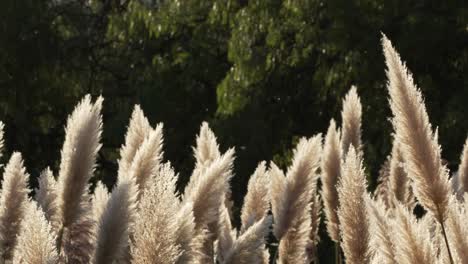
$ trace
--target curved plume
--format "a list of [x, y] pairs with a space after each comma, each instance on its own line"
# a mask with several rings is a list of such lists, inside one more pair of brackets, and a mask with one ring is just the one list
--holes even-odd
[[234, 158], [234, 149], [230, 149], [224, 154], [218, 158], [208, 167], [204, 173], [200, 175], [200, 179], [194, 183], [194, 187], [186, 190], [190, 192], [184, 194], [184, 202], [191, 202], [193, 205], [193, 211], [197, 228], [216, 222], [219, 215], [219, 209], [223, 202], [226, 192], [229, 187], [229, 181], [232, 176], [232, 169]]
[[122, 172], [119, 182], [125, 179], [127, 181], [131, 179], [135, 181], [139, 191], [139, 196], [141, 196], [146, 188], [148, 184], [148, 180], [156, 174], [158, 170], [163, 157], [163, 127], [162, 123], [157, 125], [155, 130], [150, 131], [148, 135], [144, 140], [141, 145], [136, 152], [136, 153], [129, 169], [127, 172]]
[[92, 198], [92, 203], [93, 219], [97, 221], [99, 220], [99, 219], [102, 215], [106, 207], [109, 200], [110, 196], [109, 192], [106, 186], [100, 181], [96, 184]]
[[391, 219], [391, 214], [386, 208], [385, 204], [380, 200], [374, 200], [367, 196], [367, 202], [368, 210], [370, 214], [370, 230], [371, 236], [369, 245], [373, 253], [379, 255], [379, 263], [386, 264], [397, 264], [396, 257], [395, 249], [393, 243], [392, 232], [392, 227], [390, 223]]
[[250, 177], [247, 189], [247, 193], [244, 199], [244, 202], [241, 213], [241, 220], [242, 224], [241, 231], [242, 233], [246, 230], [252, 225], [267, 215], [268, 211], [270, 208], [269, 185], [269, 180], [268, 175], [266, 169], [266, 162], [263, 161], [259, 163], [253, 175]]
[[57, 197], [57, 183], [50, 168], [46, 168], [40, 175], [38, 182], [39, 182], [39, 187], [36, 191], [35, 198], [38, 203], [44, 212], [46, 219], [50, 222], [57, 222], [57, 219], [52, 219], [52, 217], [57, 217], [58, 204]]
[[325, 139], [321, 164], [322, 195], [324, 203], [324, 209], [326, 217], [326, 223], [327, 231], [331, 239], [335, 242], [339, 242], [340, 239], [339, 234], [339, 222], [337, 214], [338, 204], [337, 184], [340, 176], [342, 154], [340, 144], [340, 132], [336, 128], [335, 120], [331, 119], [329, 127]]
[[347, 153], [350, 146], [353, 146], [359, 153], [361, 150], [361, 126], [362, 108], [359, 96], [358, 95], [356, 86], [351, 86], [351, 88], [344, 98], [343, 103], [343, 109], [341, 114], [342, 118], [342, 135], [341, 140], [343, 153]]
[[393, 228], [395, 251], [396, 249], [396, 259], [397, 263], [402, 264], [425, 263], [432, 264], [436, 264], [436, 255], [435, 257], [436, 250], [432, 246], [430, 233], [426, 225], [419, 223], [413, 215], [401, 204], [397, 204], [395, 212], [396, 216], [395, 223]]
[[12, 155], [7, 165], [3, 176], [2, 189], [0, 199], [0, 247], [1, 259], [6, 260], [11, 260], [13, 250], [16, 244], [21, 222], [25, 215], [29, 192], [28, 183], [29, 176], [25, 171], [22, 158], [20, 153], [16, 152], [12, 154]]
[[448, 202], [450, 191], [450, 186], [448, 178], [448, 172], [445, 166], [443, 166], [440, 154], [440, 147], [437, 142], [437, 135], [432, 130], [420, 90], [415, 85], [411, 75], [388, 39], [383, 35], [382, 42], [387, 68], [388, 88], [390, 96], [390, 104], [394, 117], [392, 121], [396, 134], [396, 138], [401, 144], [402, 153], [407, 164], [408, 173], [412, 178], [414, 182], [414, 192], [420, 203], [432, 213], [441, 224], [447, 215]]
[[182, 253], [181, 247], [177, 243], [176, 235], [178, 226], [174, 220], [174, 216], [177, 215], [177, 210], [179, 206], [179, 201], [176, 192], [176, 185], [177, 177], [169, 164], [164, 164], [160, 169], [154, 183], [150, 184], [145, 192], [141, 197], [138, 213], [135, 219], [135, 227], [131, 244], [132, 263], [138, 264], [143, 263], [176, 263]]
[[318, 135], [308, 140], [304, 138], [300, 140], [294, 152], [294, 156], [292, 164], [288, 169], [286, 178], [282, 171], [272, 162], [270, 173], [271, 181], [271, 188], [272, 210], [274, 218], [274, 234], [280, 242], [279, 249], [279, 263], [301, 263], [307, 260], [308, 256], [307, 250], [311, 242], [310, 237], [312, 226], [310, 214], [311, 202], [316, 191], [316, 184], [317, 176], [315, 172], [319, 166], [321, 149], [321, 135]]
[[87, 192], [88, 182], [92, 176], [96, 165], [96, 159], [97, 153], [101, 147], [100, 141], [102, 130], [102, 120], [101, 111], [103, 99], [100, 96], [93, 105], [91, 98], [88, 94], [76, 107], [72, 114], [68, 118], [66, 129], [66, 138], [61, 153], [61, 159], [60, 170], [57, 184], [58, 186], [58, 205], [59, 221], [63, 227], [69, 227], [74, 223], [78, 221], [84, 212], [82, 207], [83, 197]]
[[56, 248], [56, 239], [52, 230], [52, 228], [46, 219], [44, 214], [35, 202], [30, 202], [28, 203], [26, 212], [27, 216], [22, 222], [17, 244], [15, 248], [13, 260], [13, 264], [55, 264], [59, 263], [58, 254]]
[[268, 233], [268, 229], [271, 224], [271, 217], [265, 216], [254, 224], [235, 240], [230, 249], [227, 253], [225, 259], [219, 263], [226, 264], [259, 264], [264, 263], [265, 237]]
[[467, 138], [464, 145], [461, 157], [461, 160], [458, 171], [458, 177], [460, 181], [461, 189], [463, 193], [468, 192], [468, 138]]
[[100, 264], [112, 263], [126, 256], [126, 250], [129, 245], [129, 233], [132, 229], [136, 208], [136, 201], [138, 193], [136, 185], [132, 179], [120, 181], [107, 199], [101, 199], [107, 201], [102, 208], [98, 218], [97, 219], [98, 227], [96, 237], [96, 246], [93, 263]]
[[88, 94], [75, 108], [72, 114], [69, 116], [65, 130], [66, 134], [65, 141], [61, 153], [61, 158], [60, 169], [57, 184], [57, 199], [58, 205], [57, 216], [52, 219], [57, 219], [57, 223], [53, 223], [54, 228], [58, 230], [58, 248], [62, 258], [69, 262], [78, 261], [88, 262], [93, 250], [93, 222], [90, 213], [90, 206], [88, 190], [88, 181], [92, 177], [96, 164], [97, 153], [101, 147], [100, 141], [102, 130], [102, 120], [101, 111], [103, 98], [99, 97], [93, 105], [91, 98]]
[[204, 171], [217, 159], [221, 156], [218, 145], [216, 136], [210, 128], [207, 122], [203, 122], [201, 126], [200, 131], [196, 139], [196, 145], [193, 149], [194, 154], [196, 161], [195, 167], [188, 183], [185, 189], [184, 194], [189, 193], [193, 191], [192, 189], [197, 185], [200, 178]]
[[449, 212], [449, 216], [447, 220], [447, 228], [451, 243], [455, 249], [456, 254], [460, 260], [458, 263], [468, 264], [468, 225], [466, 224], [466, 220], [468, 215], [465, 207], [461, 204], [452, 196], [451, 198]]
[[4, 156], [3, 155], [4, 141], [4, 123], [0, 121], [0, 157]]
[[392, 191], [394, 198], [398, 201], [405, 204], [407, 202], [409, 194], [408, 177], [405, 170], [403, 157], [400, 148], [400, 144], [398, 140], [399, 139], [395, 139], [393, 143], [392, 152], [390, 161], [389, 176], [389, 180], [390, 188]]
[[366, 206], [367, 184], [362, 165], [362, 161], [359, 155], [352, 146], [349, 151], [342, 166], [342, 171], [338, 189], [339, 199], [339, 204], [338, 214], [340, 225], [341, 235], [342, 241], [341, 245], [346, 259], [346, 263], [354, 264], [355, 263], [369, 263], [370, 259], [370, 253], [368, 245], [370, 240], [368, 214]]
[[118, 178], [119, 180], [123, 177], [123, 174], [127, 174], [135, 157], [135, 154], [149, 134], [153, 130], [144, 114], [139, 105], [135, 105], [134, 109], [132, 113], [128, 128], [125, 137], [125, 144], [121, 147], [120, 152], [120, 159], [118, 163]]

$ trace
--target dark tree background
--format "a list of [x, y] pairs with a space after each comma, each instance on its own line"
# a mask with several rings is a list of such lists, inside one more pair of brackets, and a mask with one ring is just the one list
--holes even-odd
[[[366, 164], [371, 189], [375, 185], [378, 169], [390, 151], [391, 138], [390, 111], [387, 100], [384, 62], [380, 44], [381, 31], [390, 38], [407, 63], [424, 95], [431, 121], [439, 130], [444, 157], [452, 170], [457, 168], [462, 145], [467, 135], [468, 71], [468, 9], [465, 1], [451, 0], [444, 1], [372, 0], [353, 1], [335, 0], [140, 0], [5, 0], [0, 3], [0, 119], [6, 123], [6, 153], [16, 150], [24, 152], [27, 167], [34, 179], [47, 165], [57, 172], [67, 116], [81, 97], [87, 93], [105, 96], [103, 148], [99, 156], [99, 167], [94, 181], [101, 180], [111, 187], [116, 177], [118, 153], [134, 103], [140, 104], [152, 123], [163, 122], [165, 127], [165, 158], [171, 161], [180, 174], [181, 187], [185, 183], [194, 163], [191, 148], [202, 120], [207, 120], [219, 138], [222, 150], [235, 145], [237, 154], [235, 176], [232, 181], [233, 195], [238, 210], [246, 190], [247, 180], [259, 161], [272, 159], [284, 167], [288, 164], [296, 138], [326, 131], [330, 118], [340, 119], [341, 99], [352, 84], [356, 84], [363, 103], [363, 137]], [[330, 245], [324, 232], [319, 252], [325, 255]]]

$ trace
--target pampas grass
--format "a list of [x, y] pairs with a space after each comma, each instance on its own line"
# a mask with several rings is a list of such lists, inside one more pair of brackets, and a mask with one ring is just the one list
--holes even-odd
[[308, 263], [308, 257], [307, 250], [312, 242], [310, 238], [312, 223], [316, 220], [311, 218], [310, 209], [311, 207], [310, 202], [315, 201], [317, 176], [314, 171], [319, 167], [321, 147], [321, 135], [317, 135], [310, 139], [302, 138], [299, 142], [294, 152], [294, 156], [292, 164], [288, 169], [286, 177], [280, 169], [273, 163], [270, 172], [272, 179], [271, 187], [272, 203], [272, 210], [274, 218], [274, 235], [280, 242], [278, 250], [278, 263]]
[[266, 166], [266, 162], [262, 161], [264, 162], [259, 163], [254, 173], [251, 177], [248, 183], [247, 191], [241, 213], [241, 219], [242, 227], [241, 232], [244, 232], [246, 230], [256, 222], [257, 222], [266, 216], [270, 208], [270, 202], [269, 183], [269, 179]]
[[368, 214], [366, 204], [367, 194], [366, 190], [367, 184], [362, 165], [362, 161], [355, 148], [351, 146], [342, 166], [342, 176], [340, 180], [338, 189], [339, 201], [338, 215], [339, 219], [341, 232], [340, 231], [342, 241], [341, 245], [346, 259], [346, 263], [360, 263], [364, 264], [370, 262], [370, 257], [369, 242], [370, 238]]
[[414, 182], [414, 192], [420, 203], [427, 209], [428, 209], [441, 225], [450, 259], [453, 264], [450, 247], [446, 237], [444, 223], [447, 217], [449, 196], [451, 193], [448, 170], [442, 163], [441, 154], [441, 149], [437, 141], [437, 131], [433, 131], [427, 114], [420, 90], [415, 85], [411, 75], [388, 39], [383, 35], [382, 42], [387, 66], [388, 88], [390, 96], [390, 104], [394, 117], [392, 122], [396, 132], [396, 138], [401, 144], [403, 154], [407, 165], [408, 173], [411, 175]]
[[0, 247], [1, 259], [6, 260], [11, 260], [14, 247], [16, 246], [17, 238], [22, 220], [26, 214], [29, 190], [28, 187], [28, 182], [29, 176], [26, 172], [23, 166], [23, 162], [21, 154], [15, 151], [12, 155], [4, 171], [0, 201]]
[[348, 93], [346, 95], [343, 101], [343, 109], [341, 113], [342, 119], [342, 135], [341, 139], [342, 149], [343, 153], [347, 153], [351, 145], [359, 152], [361, 151], [361, 124], [362, 108], [359, 96], [358, 95], [356, 86], [352, 86]]
[[460, 160], [460, 164], [457, 174], [458, 172], [458, 179], [459, 179], [461, 196], [463, 196], [463, 193], [468, 192], [468, 137], [465, 142]]
[[52, 217], [57, 217], [58, 208], [57, 199], [57, 183], [50, 168], [46, 168], [40, 175], [38, 182], [39, 182], [39, 187], [36, 191], [35, 198], [37, 202], [43, 211], [47, 220], [51, 222], [57, 222], [57, 219]]
[[[366, 172], [364, 148], [361, 137], [361, 122], [362, 108], [356, 87], [352, 87], [343, 99], [342, 128], [338, 128], [334, 120], [330, 121], [323, 147], [321, 134], [308, 138], [301, 138], [293, 152], [291, 164], [285, 173], [272, 162], [261, 161], [250, 178], [241, 211], [231, 200], [230, 180], [234, 177], [234, 147], [221, 152], [216, 136], [207, 123], [202, 123], [193, 149], [195, 165], [187, 186], [180, 186], [177, 172], [163, 156], [163, 123], [152, 127], [139, 105], [134, 108], [120, 153], [115, 186], [105, 186], [100, 179], [92, 179], [96, 165], [96, 158], [101, 146], [102, 121], [101, 112], [103, 99], [99, 96], [94, 102], [88, 94], [78, 104], [68, 119], [57, 180], [49, 167], [41, 173], [33, 199], [29, 197], [28, 178], [21, 154], [14, 152], [5, 166], [0, 197], [0, 263], [57, 264], [147, 264], [151, 263], [200, 264], [301, 264], [318, 263], [321, 228], [324, 227], [337, 248], [335, 263], [468, 263], [467, 186], [468, 138], [465, 142], [458, 171], [452, 174], [451, 187], [448, 170], [442, 161], [436, 130], [432, 129], [420, 92], [389, 40], [383, 37], [383, 43], [394, 129], [392, 150], [382, 167], [372, 198], [367, 186], [367, 177], [375, 177]], [[425, 213], [419, 219], [413, 212], [415, 197]], [[3, 150], [3, 123], [0, 122], [0, 151]], [[325, 227], [321, 225], [321, 215], [325, 216]], [[341, 246], [345, 259], [341, 261]]]
[[18, 264], [58, 264], [59, 258], [56, 246], [56, 239], [51, 227], [40, 207], [34, 201], [30, 201], [26, 206], [26, 210], [25, 214], [28, 216], [23, 219], [20, 227], [20, 231], [17, 239], [18, 241], [14, 253], [13, 263]]
[[338, 243], [340, 239], [339, 230], [339, 222], [337, 213], [338, 205], [338, 198], [337, 185], [341, 172], [341, 164], [342, 154], [340, 146], [340, 132], [336, 128], [335, 120], [331, 120], [325, 139], [321, 164], [322, 175], [321, 178], [323, 186], [322, 189], [322, 194], [326, 218], [326, 225], [328, 234], [333, 241]]

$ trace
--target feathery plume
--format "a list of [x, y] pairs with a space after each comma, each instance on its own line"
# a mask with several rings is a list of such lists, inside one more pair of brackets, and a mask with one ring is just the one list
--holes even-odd
[[348, 153], [348, 150], [351, 145], [359, 152], [361, 151], [361, 126], [362, 108], [359, 96], [358, 95], [356, 86], [351, 86], [351, 88], [344, 98], [343, 103], [343, 109], [341, 114], [342, 118], [342, 135], [341, 140], [343, 153]]
[[247, 191], [241, 213], [241, 223], [242, 221], [241, 233], [248, 229], [253, 224], [261, 219], [266, 216], [270, 207], [269, 188], [269, 180], [268, 175], [266, 169], [266, 162], [262, 161], [258, 165], [254, 173], [250, 178], [248, 184]]
[[232, 227], [231, 221], [228, 210], [225, 206], [221, 206], [220, 212], [219, 223], [219, 231], [217, 243], [217, 260], [221, 263], [225, 262], [227, 258], [227, 254], [232, 247], [237, 236], [236, 231]]
[[184, 202], [189, 202], [193, 203], [193, 211], [197, 228], [216, 222], [219, 215], [219, 209], [224, 200], [225, 194], [229, 186], [229, 181], [232, 176], [232, 169], [234, 157], [234, 149], [230, 149], [224, 154], [215, 160], [206, 170], [194, 184], [193, 188], [188, 189], [189, 192], [184, 194]]
[[92, 176], [95, 169], [97, 153], [101, 147], [100, 141], [102, 130], [102, 120], [101, 111], [103, 98], [99, 97], [94, 104], [91, 101], [91, 97], [87, 94], [75, 108], [72, 114], [69, 116], [65, 130], [66, 133], [65, 140], [61, 153], [61, 159], [59, 175], [57, 182], [57, 200], [58, 206], [57, 215], [52, 218], [57, 219], [57, 223], [52, 223], [53, 227], [58, 232], [57, 243], [61, 258], [70, 263], [77, 262], [84, 263], [88, 262], [93, 250], [93, 229], [94, 224], [91, 215], [88, 215], [91, 210], [90, 200], [88, 192], [88, 181]]
[[458, 177], [460, 181], [461, 189], [463, 193], [468, 192], [468, 138], [467, 138], [464, 145], [461, 157], [461, 160], [458, 171]]
[[93, 219], [97, 221], [99, 220], [103, 213], [106, 207], [109, 200], [110, 196], [109, 192], [106, 186], [100, 181], [96, 184], [92, 198], [92, 205]]
[[310, 214], [311, 220], [310, 243], [307, 249], [309, 255], [309, 259], [313, 259], [318, 256], [317, 255], [317, 246], [320, 240], [320, 237], [318, 233], [319, 228], [321, 219], [322, 204], [320, 196], [315, 193], [314, 193], [311, 204], [311, 209]]
[[163, 127], [162, 123], [157, 125], [155, 130], [150, 131], [148, 136], [144, 140], [142, 144], [138, 149], [131, 165], [128, 172], [123, 172], [121, 175], [123, 176], [119, 180], [118, 184], [125, 179], [128, 181], [129, 179], [133, 179], [138, 187], [139, 193], [138, 198], [142, 195], [148, 184], [148, 180], [156, 174], [158, 170], [163, 157], [163, 153], [162, 149], [163, 145]]
[[397, 203], [395, 211], [396, 216], [393, 229], [396, 258], [397, 263], [402, 264], [425, 263], [436, 263], [435, 249], [432, 247], [431, 240], [431, 236], [427, 226], [417, 221], [415, 217], [401, 204]]
[[218, 143], [215, 135], [209, 126], [207, 122], [203, 122], [201, 126], [199, 134], [196, 139], [196, 145], [193, 149], [196, 162], [195, 167], [191, 176], [190, 180], [185, 189], [184, 193], [189, 193], [193, 191], [192, 189], [197, 185], [200, 178], [204, 171], [217, 159], [221, 156]]
[[408, 196], [408, 179], [403, 163], [403, 157], [400, 150], [400, 144], [398, 139], [394, 139], [391, 157], [390, 161], [389, 176], [389, 184], [393, 194], [394, 198], [399, 202], [406, 203]]
[[120, 159], [118, 163], [118, 180], [125, 176], [121, 174], [127, 174], [135, 157], [137, 151], [153, 129], [152, 128], [148, 120], [145, 116], [139, 105], [135, 105], [134, 109], [132, 113], [128, 128], [125, 137], [125, 144], [121, 147], [120, 152]]
[[179, 247], [182, 252], [176, 263], [177, 264], [191, 263], [195, 263], [200, 250], [201, 250], [201, 246], [199, 242], [199, 238], [196, 233], [193, 212], [193, 204], [189, 202], [188, 203], [182, 204], [175, 218], [176, 231], [175, 238], [176, 243]]
[[58, 254], [56, 250], [55, 237], [52, 228], [46, 219], [43, 212], [34, 201], [30, 201], [26, 207], [26, 216], [23, 220], [20, 227], [20, 231], [17, 239], [18, 241], [14, 251], [13, 264], [54, 264], [58, 263]]
[[329, 127], [325, 139], [323, 151], [323, 156], [321, 161], [322, 181], [322, 195], [324, 203], [324, 209], [326, 217], [326, 223], [327, 231], [331, 239], [335, 242], [339, 242], [340, 239], [339, 234], [339, 223], [337, 214], [338, 204], [337, 184], [340, 177], [341, 160], [340, 133], [336, 128], [335, 120], [331, 119]]
[[316, 184], [317, 176], [315, 172], [319, 165], [321, 149], [321, 136], [320, 134], [308, 140], [302, 137], [294, 151], [294, 156], [292, 165], [288, 169], [286, 178], [282, 171], [272, 162], [270, 172], [272, 181], [271, 186], [272, 211], [274, 218], [274, 224], [273, 228], [275, 237], [280, 240], [279, 251], [279, 263], [301, 263], [307, 260], [308, 254], [307, 249], [310, 245], [310, 235], [312, 227], [310, 212], [311, 203], [313, 196], [316, 191]]
[[78, 221], [84, 212], [82, 207], [83, 197], [87, 192], [88, 182], [92, 176], [96, 165], [96, 157], [98, 152], [101, 147], [100, 141], [102, 130], [102, 120], [101, 111], [103, 98], [99, 97], [94, 104], [91, 101], [91, 97], [87, 94], [82, 101], [78, 104], [73, 112], [68, 118], [67, 125], [65, 130], [66, 134], [65, 141], [61, 153], [61, 161], [59, 175], [57, 184], [58, 188], [58, 206], [59, 220], [63, 228], [69, 227], [74, 223]]
[[0, 121], [0, 157], [4, 156], [3, 155], [4, 141], [4, 123]]
[[415, 85], [411, 75], [388, 39], [383, 35], [382, 41], [387, 67], [388, 88], [390, 96], [390, 104], [394, 117], [392, 121], [396, 132], [396, 137], [400, 144], [405, 161], [407, 164], [408, 173], [412, 178], [414, 182], [414, 191], [420, 203], [432, 213], [440, 223], [443, 223], [447, 215], [448, 202], [450, 191], [450, 185], [448, 179], [448, 172], [445, 166], [443, 166], [440, 154], [440, 147], [437, 142], [437, 134], [432, 132], [432, 130], [420, 90]]
[[10, 260], [12, 256], [13, 250], [16, 244], [21, 222], [25, 215], [29, 191], [28, 187], [28, 182], [29, 176], [26, 172], [23, 166], [23, 162], [21, 154], [15, 151], [12, 155], [5, 169], [3, 177], [2, 188], [0, 199], [0, 247], [1, 259], [6, 260]]
[[98, 264], [113, 263], [126, 256], [126, 251], [129, 245], [129, 234], [131, 231], [136, 209], [136, 201], [138, 193], [136, 185], [132, 179], [122, 180], [111, 193], [100, 214], [97, 221], [98, 225], [96, 237], [96, 247], [94, 255], [94, 263]]
[[462, 205], [452, 196], [450, 200], [449, 215], [447, 219], [447, 228], [450, 239], [453, 243], [451, 243], [455, 249], [456, 254], [460, 261], [456, 263], [468, 264], [468, 227], [466, 223], [467, 212], [463, 205]]
[[271, 224], [271, 217], [265, 216], [254, 224], [235, 240], [230, 249], [227, 253], [225, 259], [219, 263], [226, 264], [256, 264], [265, 263], [265, 257], [264, 253], [265, 247], [265, 237], [268, 233], [268, 229]]
[[52, 219], [53, 217], [57, 217], [58, 204], [57, 203], [57, 183], [50, 168], [46, 168], [45, 170], [41, 172], [38, 182], [39, 182], [39, 187], [36, 191], [35, 198], [37, 202], [42, 209], [48, 222], [57, 222], [57, 219]]
[[138, 264], [147, 263], [176, 263], [182, 253], [181, 247], [176, 242], [176, 235], [178, 226], [175, 224], [174, 217], [177, 213], [179, 202], [176, 192], [176, 185], [177, 177], [169, 164], [164, 164], [160, 169], [154, 183], [150, 184], [140, 200], [138, 214], [135, 221], [135, 226], [133, 239], [131, 242], [131, 247], [132, 263]]
[[367, 185], [366, 180], [362, 166], [362, 159], [352, 146], [349, 151], [342, 166], [342, 170], [338, 188], [339, 204], [338, 214], [340, 225], [342, 242], [341, 245], [345, 256], [346, 262], [351, 264], [356, 263], [369, 263], [370, 259], [370, 253], [368, 245], [370, 237], [369, 230], [369, 223], [366, 205]]
[[390, 223], [391, 218], [391, 214], [386, 208], [385, 204], [380, 200], [374, 200], [368, 197], [366, 203], [368, 207], [368, 211], [370, 212], [370, 234], [371, 234], [369, 246], [373, 253], [379, 255], [379, 263], [388, 264], [397, 264], [395, 254], [395, 250], [392, 239], [392, 227]]

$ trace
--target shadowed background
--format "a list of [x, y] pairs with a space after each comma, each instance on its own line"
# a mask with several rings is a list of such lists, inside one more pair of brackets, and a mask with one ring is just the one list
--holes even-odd
[[[468, 131], [467, 109], [468, 97], [468, 9], [464, 1], [396, 1], [236, 0], [156, 0], [132, 1], [5, 0], [0, 4], [0, 118], [6, 125], [6, 152], [22, 151], [34, 187], [39, 172], [49, 165], [56, 172], [58, 168], [66, 118], [80, 98], [87, 93], [104, 96], [104, 125], [103, 144], [94, 181], [100, 179], [111, 188], [116, 178], [118, 154], [134, 104], [140, 104], [151, 123], [164, 122], [165, 159], [170, 160], [180, 174], [180, 186], [184, 186], [195, 164], [191, 149], [202, 121], [207, 120], [218, 137], [222, 150], [235, 145], [237, 156], [232, 187], [237, 215], [245, 193], [248, 178], [260, 160], [273, 160], [284, 168], [288, 165], [292, 148], [300, 137], [326, 131], [330, 119], [334, 118], [340, 123], [341, 99], [353, 83], [357, 86], [363, 105], [363, 139], [366, 169], [372, 190], [375, 186], [378, 170], [391, 149], [391, 128], [383, 57], [380, 44], [380, 32], [384, 32], [393, 42], [413, 73], [416, 82], [423, 92], [431, 121], [439, 130], [443, 154], [451, 169], [457, 168], [462, 147]], [[319, 245], [322, 263], [326, 263], [333, 251], [324, 228], [320, 229], [322, 241]]]

